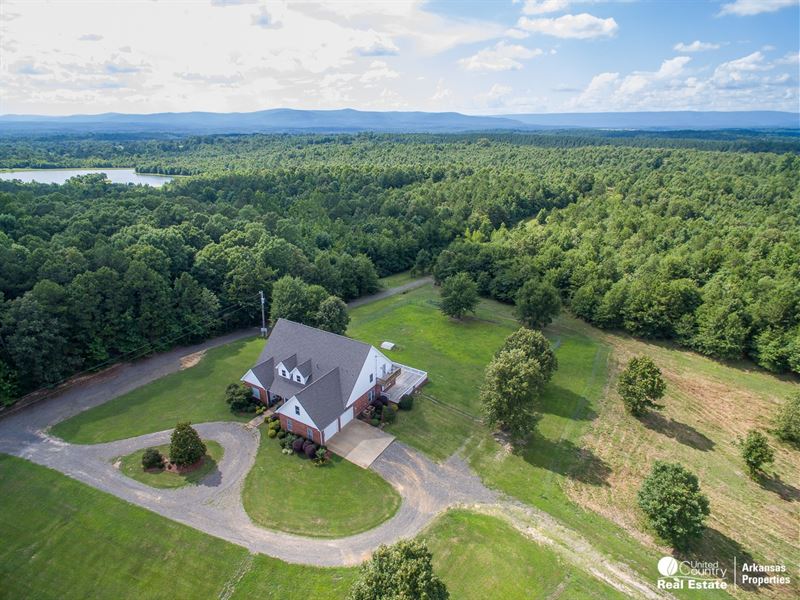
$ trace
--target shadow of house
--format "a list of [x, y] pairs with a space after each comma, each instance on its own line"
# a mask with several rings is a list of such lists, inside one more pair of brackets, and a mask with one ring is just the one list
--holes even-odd
[[686, 424], [670, 419], [665, 418], [663, 415], [655, 411], [650, 411], [639, 419], [645, 427], [673, 439], [682, 444], [704, 452], [711, 451], [715, 446], [715, 442], [694, 428]]

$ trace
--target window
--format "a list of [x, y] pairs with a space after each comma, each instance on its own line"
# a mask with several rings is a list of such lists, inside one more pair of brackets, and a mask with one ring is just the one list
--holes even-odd
[[290, 432], [293, 431], [293, 422], [291, 419], [287, 419], [287, 425], [286, 429]]
[[253, 387], [252, 389], [251, 387], [253, 397], [260, 399], [260, 392], [258, 388]]
[[307, 438], [311, 440], [313, 440], [313, 431], [310, 427], [308, 428], [307, 429]]
[[375, 391], [374, 389], [370, 389], [368, 393], [368, 399], [371, 403], [375, 398]]
[[302, 378], [301, 377], [299, 374], [296, 374], [295, 377], [295, 381], [300, 382], [302, 382]]
[[299, 406], [295, 406], [294, 409], [295, 409], [295, 413], [298, 417], [300, 414], [300, 410]]
[[374, 375], [372, 374], [370, 374], [369, 379], [370, 383], [372, 383], [374, 379]]
[[288, 377], [288, 375], [285, 369], [281, 369], [280, 374], [284, 377]]

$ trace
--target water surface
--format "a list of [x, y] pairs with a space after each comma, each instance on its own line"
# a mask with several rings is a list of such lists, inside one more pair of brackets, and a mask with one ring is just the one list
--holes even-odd
[[96, 168], [98, 169], [42, 169], [16, 170], [0, 172], [0, 180], [11, 180], [18, 179], [26, 183], [32, 182], [61, 184], [71, 177], [94, 173], [105, 173], [107, 177], [112, 183], [149, 185], [155, 187], [159, 187], [173, 178], [169, 176], [136, 173], [134, 169]]

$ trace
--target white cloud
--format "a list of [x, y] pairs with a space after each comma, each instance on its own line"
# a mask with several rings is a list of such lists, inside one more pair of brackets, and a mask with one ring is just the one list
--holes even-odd
[[79, 41], [87, 41], [91, 42], [100, 41], [103, 39], [103, 35], [93, 33], [84, 34], [79, 37]]
[[774, 12], [783, 8], [797, 5], [797, 0], [736, 0], [733, 2], [723, 5], [720, 11], [720, 15], [751, 16], [763, 13]]
[[473, 55], [462, 59], [457, 62], [464, 68], [471, 71], [504, 71], [521, 69], [524, 64], [520, 61], [529, 60], [544, 53], [539, 48], [531, 49], [515, 44], [509, 44], [503, 40], [491, 47], [485, 48]]
[[374, 60], [370, 65], [369, 69], [360, 76], [360, 81], [364, 83], [370, 83], [388, 79], [395, 79], [400, 76], [398, 72], [390, 68], [386, 62], [378, 60]]
[[703, 42], [699, 40], [696, 40], [688, 44], [681, 42], [676, 44], [673, 49], [678, 52], [691, 53], [717, 49], [720, 48], [720, 44], [708, 42]]
[[452, 97], [452, 91], [448, 88], [446, 86], [443, 80], [439, 79], [437, 82], [436, 88], [431, 98], [434, 102], [440, 102], [446, 100]]
[[527, 31], [563, 38], [586, 39], [598, 37], [609, 37], [614, 35], [619, 27], [613, 17], [603, 19], [586, 13], [574, 15], [570, 14], [555, 18], [539, 18], [531, 19], [527, 17], [521, 17], [518, 22], [518, 27]]
[[570, 4], [570, 0], [525, 0], [522, 10], [523, 14], [530, 15], [534, 15], [543, 14], [561, 11], [567, 9]]
[[741, 58], [726, 62], [721, 64], [716, 68], [712, 77], [712, 81], [714, 85], [720, 88], [731, 88], [752, 87], [758, 84], [762, 79], [756, 74], [773, 69], [773, 65], [767, 62], [762, 52], [758, 51]]

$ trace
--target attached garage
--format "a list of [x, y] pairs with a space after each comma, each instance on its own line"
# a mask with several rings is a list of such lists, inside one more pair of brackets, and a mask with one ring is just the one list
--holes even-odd
[[339, 419], [340, 427], [341, 429], [348, 423], [353, 420], [354, 416], [353, 408], [354, 407], [350, 406], [343, 412]]
[[333, 436], [339, 431], [338, 422], [339, 421], [335, 420], [329, 425], [324, 429], [323, 436], [323, 443], [327, 443], [331, 438]]

